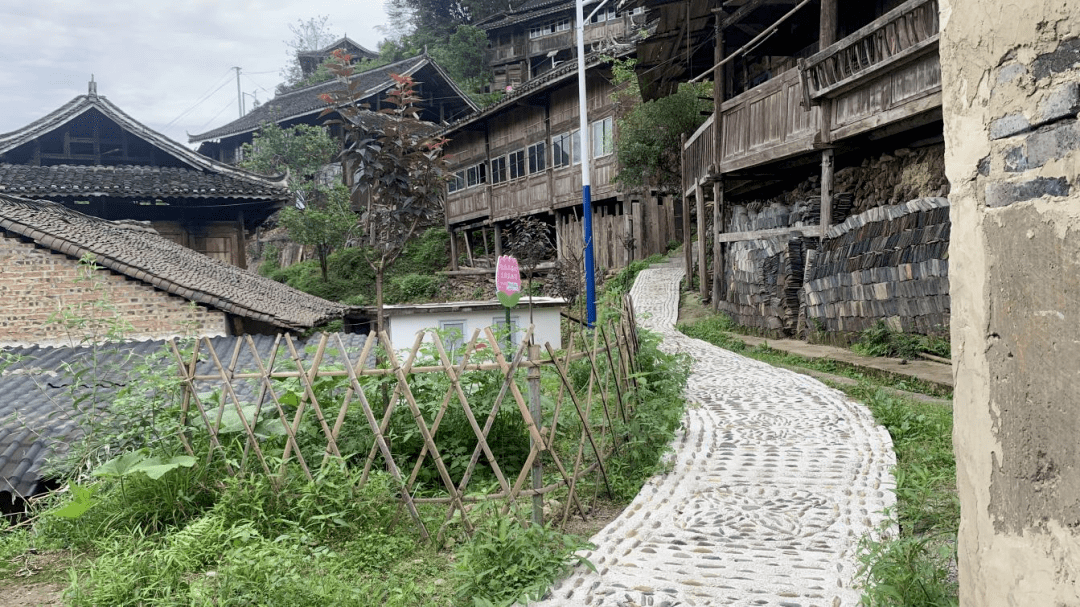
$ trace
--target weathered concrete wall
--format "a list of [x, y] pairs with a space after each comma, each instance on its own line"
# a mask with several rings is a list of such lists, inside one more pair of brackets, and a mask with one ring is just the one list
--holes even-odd
[[[123, 333], [127, 339], [157, 339], [190, 334], [212, 336], [227, 335], [227, 316], [222, 312], [192, 305], [186, 300], [102, 268], [89, 280], [76, 259], [35, 246], [18, 238], [0, 235], [0, 338], [0, 344], [78, 344], [92, 327], [68, 327], [54, 319], [65, 309], [88, 321], [104, 321], [116, 317], [130, 326]], [[101, 309], [97, 302], [109, 305], [110, 310]]]
[[1080, 606], [1080, 284], [1080, 74], [1080, 9], [1074, 0], [941, 0], [942, 34], [941, 45], [947, 174], [952, 186], [952, 234], [950, 257], [953, 356], [956, 382], [954, 437], [962, 511], [959, 545], [961, 606]]

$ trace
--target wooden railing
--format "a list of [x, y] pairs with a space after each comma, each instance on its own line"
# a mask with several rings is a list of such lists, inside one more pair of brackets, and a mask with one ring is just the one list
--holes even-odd
[[682, 154], [683, 190], [687, 196], [695, 185], [709, 176], [711, 172], [715, 171], [716, 153], [715, 114], [712, 114], [685, 143]]
[[720, 160], [720, 170], [727, 172], [792, 156], [812, 149], [816, 138], [820, 134], [821, 113], [818, 107], [805, 107], [803, 91], [799, 70], [794, 68], [721, 104]]
[[912, 60], [937, 48], [939, 33], [938, 0], [910, 0], [864, 27], [807, 59], [804, 64], [810, 97], [815, 99], [837, 95], [889, 67]]

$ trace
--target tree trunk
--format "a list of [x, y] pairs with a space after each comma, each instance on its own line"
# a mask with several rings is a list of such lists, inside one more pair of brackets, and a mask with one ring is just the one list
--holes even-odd
[[381, 336], [384, 329], [383, 289], [384, 265], [381, 260], [375, 269], [376, 302], [377, 314], [377, 323], [376, 325], [377, 335]]

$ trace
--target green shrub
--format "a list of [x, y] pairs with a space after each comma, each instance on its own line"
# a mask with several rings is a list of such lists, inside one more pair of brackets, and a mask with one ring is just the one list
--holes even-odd
[[565, 534], [549, 526], [533, 525], [526, 527], [511, 515], [482, 516], [483, 524], [477, 528], [473, 538], [456, 551], [456, 585], [459, 598], [465, 603], [478, 600], [500, 606], [509, 605], [521, 599], [539, 598], [553, 581], [575, 564], [583, 564], [595, 570], [589, 561], [575, 554], [578, 550], [593, 547], [576, 536]]
[[440, 276], [428, 274], [408, 274], [401, 276], [397, 276], [391, 279], [388, 291], [385, 298], [388, 303], [422, 303], [431, 299], [436, 296], [443, 281]]
[[948, 340], [939, 337], [893, 331], [888, 327], [884, 321], [879, 320], [874, 326], [864, 330], [861, 334], [857, 342], [852, 345], [852, 350], [862, 355], [871, 356], [905, 358], [909, 359], [914, 358], [923, 352], [946, 358], [951, 356], [950, 344]]

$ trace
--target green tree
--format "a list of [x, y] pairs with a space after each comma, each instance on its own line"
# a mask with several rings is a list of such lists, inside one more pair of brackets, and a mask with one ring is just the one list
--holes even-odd
[[712, 86], [709, 82], [681, 84], [677, 92], [666, 97], [642, 103], [635, 72], [636, 59], [612, 60], [613, 79], [618, 89], [611, 95], [618, 115], [618, 137], [614, 143], [621, 171], [614, 180], [626, 189], [652, 187], [671, 192], [679, 192], [681, 184], [681, 135], [693, 133], [706, 119], [706, 114], [712, 110], [711, 96]]
[[324, 15], [310, 18], [306, 20], [297, 19], [296, 23], [288, 26], [294, 38], [284, 41], [288, 58], [285, 67], [280, 71], [284, 82], [278, 89], [289, 89], [305, 79], [296, 53], [322, 49], [339, 38], [330, 31], [329, 17]]
[[327, 122], [341, 125], [344, 135], [341, 157], [345, 171], [352, 177], [354, 199], [363, 201], [365, 225], [374, 238], [364, 250], [365, 260], [376, 275], [377, 329], [383, 330], [383, 282], [386, 270], [397, 260], [406, 244], [418, 230], [432, 223], [442, 210], [445, 168], [441, 153], [446, 141], [432, 136], [432, 126], [419, 120], [420, 109], [416, 104], [420, 100], [411, 77], [394, 74], [395, 87], [385, 95], [385, 108], [374, 114], [360, 104], [365, 94], [350, 78], [355, 68], [349, 64], [347, 54], [335, 52], [335, 62], [331, 67], [343, 87], [321, 97], [329, 106], [322, 115], [337, 114], [338, 118]]
[[284, 129], [274, 123], [267, 123], [254, 135], [252, 144], [244, 144], [241, 167], [265, 174], [289, 173], [289, 186], [295, 204], [283, 210], [278, 217], [279, 224], [286, 228], [293, 242], [313, 248], [318, 258], [323, 281], [328, 281], [328, 257], [331, 252], [344, 246], [356, 225], [356, 216], [349, 206], [348, 188], [325, 177], [325, 167], [334, 164], [341, 146], [322, 126], [297, 125]]

